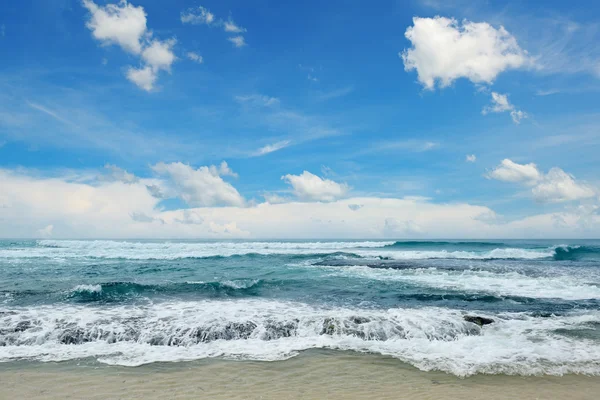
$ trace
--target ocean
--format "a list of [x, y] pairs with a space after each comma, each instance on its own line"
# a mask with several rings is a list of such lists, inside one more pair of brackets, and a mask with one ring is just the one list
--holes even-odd
[[[461, 377], [482, 374], [529, 375], [600, 374], [600, 240], [535, 241], [531, 240], [453, 241], [290, 241], [4, 240], [0, 242], [0, 363], [11, 363], [86, 360], [93, 363], [124, 366], [209, 359], [272, 361], [289, 359], [311, 349], [389, 356], [424, 371], [441, 371]], [[471, 317], [482, 317], [494, 321], [486, 325]]]

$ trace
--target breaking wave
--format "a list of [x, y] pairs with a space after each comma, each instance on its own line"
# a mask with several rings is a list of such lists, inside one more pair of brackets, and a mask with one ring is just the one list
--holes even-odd
[[[367, 352], [390, 355], [424, 370], [438, 370], [464, 376], [480, 373], [498, 373], [527, 375], [577, 373], [600, 374], [600, 345], [591, 335], [584, 334], [600, 327], [600, 314], [535, 317], [527, 314], [501, 314], [490, 316], [496, 321], [483, 327], [464, 320], [465, 312], [440, 308], [400, 309], [377, 310], [342, 308], [321, 308], [300, 303], [258, 300], [175, 302], [141, 306], [89, 307], [79, 306], [41, 306], [29, 309], [16, 309], [0, 314], [0, 361], [22, 360], [55, 361], [92, 357], [103, 363], [131, 366], [160, 361], [180, 361], [214, 357], [273, 361], [289, 358], [306, 349], [321, 348]], [[570, 333], [585, 336], [575, 341], [570, 339]]]
[[489, 242], [385, 242], [381, 241], [313, 242], [137, 242], [101, 240], [95, 241], [72, 240], [39, 240], [36, 246], [25, 249], [13, 248], [0, 249], [0, 258], [17, 259], [37, 258], [74, 259], [96, 258], [101, 259], [152, 260], [171, 260], [191, 258], [218, 258], [240, 256], [259, 256], [286, 255], [296, 257], [338, 256], [342, 257], [385, 258], [401, 260], [436, 259], [471, 259], [475, 260], [514, 259], [534, 260], [538, 259], [559, 260], [576, 260], [595, 255], [600, 258], [600, 249], [592, 246], [563, 246], [530, 248], [510, 247], [506, 244]]

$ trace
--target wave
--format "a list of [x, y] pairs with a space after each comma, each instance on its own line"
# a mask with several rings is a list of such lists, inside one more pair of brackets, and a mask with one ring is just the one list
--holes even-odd
[[[220, 282], [205, 282], [201, 281], [177, 283], [151, 284], [145, 284], [130, 282], [109, 282], [98, 284], [82, 284], [76, 286], [68, 292], [68, 298], [77, 302], [116, 302], [136, 297], [157, 294], [179, 295], [190, 293], [217, 296], [221, 295], [226, 296], [237, 296], [257, 294], [256, 290], [265, 284], [265, 281], [258, 279], [237, 279]], [[272, 282], [272, 284], [278, 284], [278, 282]]]
[[161, 303], [144, 306], [94, 307], [57, 305], [13, 310], [0, 316], [0, 362], [18, 360], [59, 361], [92, 357], [103, 363], [130, 366], [154, 362], [179, 361], [216, 357], [273, 361], [289, 358], [306, 349], [321, 348], [367, 352], [390, 355], [424, 370], [438, 370], [462, 376], [480, 373], [497, 374], [556, 374], [575, 373], [600, 374], [600, 346], [592, 339], [573, 340], [563, 332], [581, 332], [600, 327], [600, 313], [537, 317], [526, 314], [503, 314], [491, 315], [495, 322], [484, 327], [465, 321], [463, 312], [441, 308], [375, 310], [346, 308], [321, 308], [299, 303], [258, 300], [206, 301]]
[[86, 241], [82, 240], [38, 240], [36, 246], [24, 248], [0, 248], [0, 258], [19, 260], [31, 258], [48, 258], [57, 260], [78, 259], [174, 260], [181, 259], [217, 259], [227, 257], [265, 257], [281, 255], [297, 258], [316, 257], [332, 257], [388, 259], [402, 260], [443, 259], [492, 260], [497, 259], [534, 260], [538, 259], [557, 260], [578, 260], [590, 257], [600, 257], [600, 248], [592, 246], [557, 246], [528, 248], [516, 247], [509, 247], [505, 244], [492, 242], [438, 242], [418, 241], [386, 242], [382, 241], [312, 242], [149, 242], [114, 241], [108, 240]]
[[489, 251], [464, 251], [458, 250], [454, 251], [442, 250], [432, 250], [426, 251], [422, 250], [402, 251], [380, 251], [366, 250], [356, 253], [363, 257], [377, 257], [398, 260], [446, 259], [486, 260], [501, 259], [509, 260], [514, 259], [525, 259], [529, 260], [542, 259], [550, 259], [555, 253], [554, 248], [534, 249], [510, 248], [496, 248]]
[[596, 246], [573, 246], [563, 245], [555, 247], [553, 256], [554, 260], [561, 261], [575, 261], [580, 260], [586, 258], [591, 258], [600, 259], [600, 247]]
[[306, 267], [318, 268], [328, 270], [335, 276], [351, 277], [388, 282], [401, 282], [414, 286], [418, 286], [443, 290], [449, 290], [461, 293], [488, 293], [500, 296], [513, 296], [540, 299], [589, 300], [600, 300], [600, 285], [588, 282], [586, 278], [580, 278], [576, 276], [548, 276], [536, 277], [525, 275], [516, 271], [499, 273], [485, 270], [452, 270], [432, 268], [402, 269], [404, 270], [377, 268], [362, 265], [348, 266], [328, 266], [320, 264]]
[[382, 247], [389, 248], [417, 248], [421, 247], [425, 248], [446, 247], [469, 247], [490, 248], [507, 247], [504, 243], [497, 242], [479, 241], [411, 241], [397, 241], [391, 244], [387, 244]]

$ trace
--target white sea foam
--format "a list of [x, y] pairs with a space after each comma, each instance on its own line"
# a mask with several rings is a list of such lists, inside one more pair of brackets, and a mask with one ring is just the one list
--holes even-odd
[[308, 348], [325, 348], [369, 352], [390, 355], [424, 370], [439, 370], [463, 376], [479, 373], [530, 374], [550, 374], [583, 373], [600, 375], [600, 344], [596, 341], [570, 338], [565, 332], [590, 328], [600, 323], [600, 312], [557, 317], [535, 318], [522, 314], [507, 314], [491, 316], [497, 321], [482, 328], [464, 321], [461, 311], [438, 308], [375, 310], [344, 308], [320, 308], [300, 303], [260, 300], [177, 302], [138, 306], [90, 307], [64, 305], [42, 306], [28, 309], [16, 308], [0, 317], [4, 329], [0, 335], [0, 360], [5, 362], [20, 359], [55, 361], [92, 357], [103, 363], [130, 366], [161, 361], [179, 361], [213, 357], [239, 358], [271, 361], [289, 358]]
[[311, 268], [318, 268], [328, 270], [336, 276], [348, 276], [383, 281], [395, 281], [432, 288], [457, 291], [465, 293], [488, 293], [503, 296], [515, 296], [535, 298], [557, 298], [569, 300], [600, 299], [600, 285], [588, 284], [587, 279], [571, 276], [534, 277], [515, 272], [507, 272], [501, 273], [482, 270], [468, 270], [456, 271], [432, 268], [420, 269], [392, 269], [372, 268], [365, 266], [307, 266]]
[[542, 249], [500, 248], [488, 251], [404, 250], [385, 247], [395, 242], [382, 241], [310, 242], [185, 242], [141, 242], [100, 240], [92, 241], [70, 240], [39, 240], [38, 246], [25, 249], [10, 248], [0, 249], [0, 258], [15, 260], [19, 259], [44, 257], [60, 260], [91, 257], [109, 259], [165, 259], [196, 258], [221, 256], [226, 257], [238, 255], [255, 254], [265, 255], [274, 254], [297, 254], [301, 255], [322, 254], [329, 254], [337, 252], [349, 252], [365, 257], [377, 258], [382, 257], [401, 260], [442, 258], [451, 259], [540, 259], [551, 257], [556, 253], [553, 247]]
[[86, 284], [82, 284], [75, 286], [72, 290], [72, 292], [83, 292], [96, 293], [100, 293], [102, 290], [102, 286], [99, 284], [94, 285]]
[[436, 259], [471, 259], [475, 260], [498, 259], [541, 259], [551, 257], [555, 254], [554, 248], [540, 249], [502, 248], [498, 248], [490, 251], [458, 251], [436, 250], [423, 251], [413, 250], [394, 251], [392, 250], [360, 250], [355, 253], [364, 257], [382, 257], [399, 260]]
[[252, 279], [254, 280], [231, 280], [223, 281], [222, 284], [224, 286], [229, 287], [233, 289], [246, 289], [251, 287], [259, 283], [261, 281], [257, 279]]

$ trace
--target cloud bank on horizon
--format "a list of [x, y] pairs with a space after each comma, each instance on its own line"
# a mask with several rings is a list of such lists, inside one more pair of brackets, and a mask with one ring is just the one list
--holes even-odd
[[[600, 90], [600, 54], [595, 31], [585, 22], [550, 17], [565, 4], [558, 3], [520, 11], [525, 15], [549, 15], [529, 20], [546, 28], [541, 35], [532, 35], [518, 23], [523, 16], [488, 8], [463, 10], [448, 5], [431, 10], [426, 3], [366, 21], [370, 43], [365, 45], [344, 25], [315, 24], [311, 30], [300, 22], [310, 17], [294, 6], [281, 6], [282, 19], [275, 20], [271, 12], [239, 2], [191, 4], [182, 9], [160, 2], [82, 0], [54, 36], [55, 46], [23, 48], [9, 41], [18, 26], [8, 24], [0, 43], [12, 57], [0, 87], [0, 165], [0, 237], [83, 238], [401, 238], [600, 237], [600, 183], [597, 178], [600, 118], [590, 102]], [[405, 41], [396, 45], [397, 58], [382, 39], [401, 27]], [[557, 67], [548, 60], [580, 59], [585, 54], [585, 68]], [[33, 72], [24, 50], [45, 59], [45, 72]], [[69, 74], [53, 61], [61, 55], [75, 73]], [[324, 15], [340, 12], [328, 4], [322, 11]], [[368, 66], [353, 55], [369, 54]], [[17, 7], [15, 19], [24, 18], [26, 10]], [[347, 20], [362, 16], [346, 9]], [[63, 55], [69, 46], [77, 51]], [[342, 41], [336, 32], [347, 32]]]

